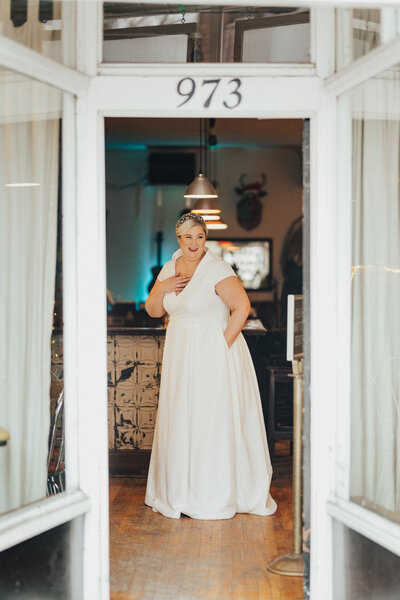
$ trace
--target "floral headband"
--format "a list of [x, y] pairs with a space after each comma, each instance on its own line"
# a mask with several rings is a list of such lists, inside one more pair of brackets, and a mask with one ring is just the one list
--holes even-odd
[[177, 228], [185, 222], [189, 220], [197, 221], [200, 225], [205, 226], [205, 222], [203, 218], [199, 215], [195, 213], [189, 212], [190, 213], [186, 213], [180, 217], [176, 224], [176, 228]]

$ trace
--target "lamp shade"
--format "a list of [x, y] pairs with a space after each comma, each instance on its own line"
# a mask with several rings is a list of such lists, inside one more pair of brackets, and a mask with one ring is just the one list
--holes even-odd
[[184, 195], [185, 198], [217, 198], [218, 196], [217, 192], [211, 183], [201, 170], [188, 187]]
[[197, 200], [197, 201], [191, 211], [197, 214], [201, 215], [205, 215], [211, 214], [218, 215], [221, 211], [216, 202], [214, 198], [201, 198]]
[[201, 215], [205, 222], [214, 221], [219, 221], [221, 220], [220, 213], [211, 213], [213, 214], [207, 213], [196, 213]]
[[207, 229], [212, 230], [223, 230], [228, 228], [227, 224], [223, 222], [221, 218], [218, 218], [218, 220], [209, 220], [208, 221], [207, 216], [204, 216], [205, 223], [207, 227]]

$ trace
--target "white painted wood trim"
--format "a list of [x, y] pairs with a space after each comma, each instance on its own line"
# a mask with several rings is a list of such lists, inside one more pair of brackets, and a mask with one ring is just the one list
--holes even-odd
[[336, 74], [326, 79], [324, 83], [326, 91], [336, 96], [338, 96], [346, 92], [396, 64], [400, 61], [400, 35], [393, 40], [376, 48], [366, 55], [362, 57]]
[[390, 41], [396, 37], [397, 33], [397, 9], [393, 8], [383, 8], [381, 11], [381, 20], [380, 27], [381, 43], [385, 43]]
[[[394, 6], [399, 5], [399, 0], [312, 0], [308, 0], [305, 4], [304, 0], [291, 0], [289, 4], [292, 7], [304, 8], [304, 6], [308, 6], [312, 7], [317, 6], [351, 6], [365, 8], [369, 7], [374, 8], [388, 6]], [[256, 7], [258, 6], [263, 7], [267, 6], [284, 7], [288, 6], [287, 0], [252, 0], [251, 6]], [[218, 5], [225, 6], [223, 5], [232, 6], [245, 7], [248, 5], [242, 0], [218, 0]], [[119, 0], [120, 3], [125, 3], [129, 4], [136, 3], [141, 3], [133, 0]], [[186, 0], [185, 5], [199, 4], [197, 0]], [[146, 4], [160, 4], [159, 0], [146, 0]], [[83, 3], [95, 3], [99, 0], [78, 0]], [[75, 0], [63, 0], [66, 1], [77, 1]]]
[[65, 493], [52, 497], [46, 498], [31, 505], [3, 515], [0, 518], [0, 552], [57, 526], [67, 522], [88, 512], [91, 507], [91, 501], [86, 495], [79, 491], [69, 493]]
[[98, 70], [98, 65], [102, 60], [103, 17], [102, 2], [83, 2], [79, 1], [76, 6], [77, 14], [77, 69], [81, 72], [92, 77], [96, 75]]
[[[83, 569], [83, 600], [109, 600], [109, 555], [108, 478], [107, 369], [106, 281], [105, 196], [104, 126], [93, 99], [91, 84], [85, 93], [78, 96], [76, 107], [76, 200], [75, 211], [76, 246], [75, 265], [76, 316], [75, 351], [76, 404], [78, 432], [78, 455], [77, 476], [79, 487], [92, 501], [92, 510], [86, 515], [84, 524]], [[77, 68], [92, 78], [97, 72], [102, 36], [102, 3], [86, 4], [79, 2], [77, 6]], [[109, 86], [113, 85], [110, 77]]]
[[316, 65], [316, 74], [320, 77], [325, 78], [331, 75], [335, 72], [335, 9], [332, 7], [320, 7], [311, 9], [312, 53], [313, 61]]
[[395, 554], [400, 556], [400, 524], [389, 520], [359, 505], [352, 502], [340, 499], [336, 497], [332, 497], [327, 504], [327, 510], [330, 516]]
[[[223, 107], [216, 94], [213, 100], [213, 104], [209, 109], [204, 109], [201, 93], [206, 93], [198, 80], [199, 95], [183, 107], [177, 107], [181, 100], [176, 91], [177, 85], [183, 74], [179, 75], [161, 78], [155, 75], [138, 77], [124, 76], [113, 77], [101, 76], [93, 78], [90, 85], [90, 92], [98, 110], [103, 114], [109, 116], [142, 117], [171, 117], [194, 118], [211, 116], [216, 117], [243, 118], [247, 117], [254, 118], [265, 117], [272, 118], [300, 118], [307, 117], [318, 109], [319, 95], [322, 85], [318, 77], [241, 77], [243, 100], [238, 109], [231, 110]], [[214, 77], [221, 76], [217, 66], [213, 72]]]
[[332, 600], [332, 562], [331, 521], [326, 511], [326, 503], [335, 485], [335, 425], [336, 383], [338, 375], [336, 361], [336, 329], [337, 323], [336, 300], [336, 184], [335, 180], [336, 140], [336, 102], [332, 95], [321, 92], [319, 111], [310, 119], [310, 282], [311, 304], [311, 363], [310, 402], [311, 488], [310, 492], [311, 506], [310, 533], [311, 537], [310, 576], [310, 590], [312, 599]]
[[76, 204], [77, 200], [76, 189], [76, 98], [66, 94], [63, 99], [62, 142], [62, 208], [63, 306], [63, 319], [64, 323], [63, 332], [64, 378], [65, 400], [64, 408], [65, 428], [65, 462], [67, 466], [66, 479], [67, 490], [73, 490], [78, 488], [79, 482], [78, 408], [77, 403], [78, 394], [77, 367], [77, 334], [78, 326], [76, 301], [77, 297], [77, 255]]
[[352, 9], [348, 8], [338, 8], [336, 11], [336, 67], [335, 71], [339, 72], [352, 62], [353, 52], [352, 23], [353, 23], [352, 13]]
[[336, 173], [337, 189], [336, 207], [337, 212], [336, 249], [337, 260], [336, 269], [337, 302], [336, 309], [337, 388], [336, 413], [336, 450], [335, 454], [336, 468], [336, 495], [343, 499], [349, 499], [350, 489], [351, 433], [351, 323], [352, 313], [351, 298], [352, 290], [351, 286], [352, 248], [352, 118], [350, 98], [346, 95], [339, 99], [337, 107], [337, 169]]
[[4, 36], [0, 35], [0, 65], [7, 68], [43, 82], [66, 92], [76, 95], [84, 92], [89, 87], [89, 78], [84, 75], [30, 49]]
[[170, 76], [182, 77], [205, 76], [213, 76], [216, 72], [223, 76], [241, 76], [264, 77], [272, 76], [299, 77], [311, 77], [316, 75], [316, 70], [314, 64], [302, 64], [276, 63], [272, 64], [214, 63], [178, 64], [170, 64], [166, 65], [150, 63], [134, 64], [108, 63], [102, 63], [99, 67], [99, 74], [105, 76], [155, 76], [159, 77]]
[[78, 468], [79, 487], [92, 501], [92, 509], [85, 519], [83, 564], [84, 600], [109, 600], [108, 515], [108, 451], [107, 402], [107, 360], [105, 222], [104, 131], [99, 115], [88, 93], [77, 100], [77, 202], [76, 206], [77, 256], [76, 270], [77, 278], [77, 308], [76, 361], [78, 428], [79, 461]]

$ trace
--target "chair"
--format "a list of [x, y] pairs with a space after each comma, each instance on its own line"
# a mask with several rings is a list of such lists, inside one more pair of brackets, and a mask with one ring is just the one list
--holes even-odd
[[[269, 380], [269, 389], [267, 415], [267, 432], [269, 451], [272, 460], [274, 453], [274, 445], [276, 440], [288, 440], [293, 441], [293, 380], [290, 376], [292, 372], [291, 366], [274, 366], [268, 368]], [[285, 393], [278, 393], [277, 384], [285, 384]]]
[[[52, 393], [51, 396], [51, 413], [52, 413], [49, 437], [49, 446], [47, 466], [48, 475], [47, 480], [47, 495], [51, 495], [65, 491], [65, 475], [64, 452], [64, 420], [63, 416], [64, 398], [64, 390], [62, 387], [54, 401]], [[56, 382], [60, 388], [63, 384], [58, 377], [52, 373], [53, 382], [55, 378]], [[52, 390], [55, 388], [52, 384]]]

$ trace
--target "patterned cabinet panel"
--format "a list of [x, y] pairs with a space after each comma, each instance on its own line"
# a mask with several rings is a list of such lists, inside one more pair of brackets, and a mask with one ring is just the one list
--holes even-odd
[[108, 336], [107, 339], [107, 376], [108, 386], [115, 386], [115, 368], [114, 370], [115, 356], [114, 339], [112, 336]]
[[114, 349], [109, 351], [108, 399], [109, 403], [109, 448], [116, 450], [143, 449], [150, 450], [152, 446], [156, 416], [158, 404], [162, 357], [164, 345], [164, 336], [147, 335], [112, 335], [108, 337], [109, 344]]

